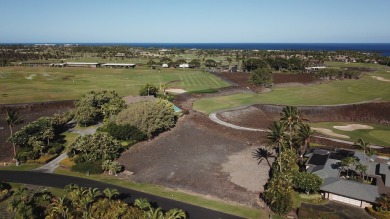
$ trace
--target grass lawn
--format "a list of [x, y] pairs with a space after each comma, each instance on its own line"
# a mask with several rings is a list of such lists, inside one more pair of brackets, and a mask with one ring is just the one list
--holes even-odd
[[93, 68], [61, 68], [39, 67], [2, 67], [0, 70], [0, 104], [47, 101], [54, 100], [61, 100], [76, 99], [87, 92], [94, 90], [115, 90], [122, 96], [133, 95], [137, 95], [140, 88], [147, 83], [152, 83], [156, 85], [163, 84], [172, 81], [178, 81], [167, 86], [170, 87], [181, 88], [190, 91], [203, 90], [228, 86], [227, 83], [210, 74], [191, 69], [161, 69], [161, 71], [142, 68], [129, 69]]
[[333, 128], [333, 126], [343, 126], [351, 124], [355, 124], [357, 123], [335, 122], [321, 122], [319, 123], [311, 123], [311, 126], [317, 128], [324, 128], [332, 130], [335, 133], [345, 135], [350, 137], [350, 139], [347, 139], [343, 138], [342, 140], [354, 141], [354, 142], [358, 140], [360, 138], [373, 144], [385, 146], [390, 146], [390, 126], [380, 125], [365, 124], [363, 125], [368, 125], [373, 127], [375, 129], [363, 129], [351, 131], [344, 131], [337, 129]]
[[233, 205], [229, 203], [224, 202], [220, 200], [206, 198], [202, 196], [193, 194], [189, 194], [182, 192], [157, 186], [155, 185], [125, 181], [113, 176], [103, 175], [93, 175], [87, 176], [83, 174], [72, 172], [58, 167], [55, 173], [60, 174], [86, 178], [103, 182], [119, 186], [130, 188], [135, 190], [140, 191], [183, 202], [227, 213], [239, 216], [246, 218], [251, 218], [255, 219], [264, 218], [264, 219], [268, 218], [268, 214], [262, 210], [243, 206]]
[[42, 165], [40, 164], [21, 164], [20, 166], [12, 165], [4, 167], [2, 165], [0, 168], [2, 170], [8, 170], [23, 171], [27, 171], [32, 170], [39, 167], [40, 166]]
[[226, 96], [200, 99], [194, 103], [194, 109], [201, 112], [208, 114], [215, 111], [238, 107], [240, 106], [258, 104], [275, 104], [300, 106], [317, 105], [330, 105], [355, 103], [365, 101], [381, 100], [382, 101], [390, 101], [390, 82], [380, 81], [371, 77], [372, 76], [382, 77], [386, 79], [390, 79], [390, 73], [385, 70], [379, 70], [381, 71], [372, 72], [367, 74], [362, 78], [358, 80], [339, 80], [321, 84], [308, 86], [283, 87], [279, 88], [273, 88], [272, 92], [259, 94], [238, 94]]

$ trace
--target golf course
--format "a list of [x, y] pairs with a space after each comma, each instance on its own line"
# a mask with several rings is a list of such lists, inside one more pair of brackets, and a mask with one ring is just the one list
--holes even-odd
[[203, 90], [219, 88], [229, 86], [227, 83], [212, 75], [198, 70], [186, 69], [168, 69], [154, 70], [147, 68], [124, 69], [98, 68], [60, 68], [38, 67], [5, 67], [0, 69], [0, 104], [5, 104], [48, 101], [77, 99], [88, 91], [111, 90], [117, 91], [121, 96], [134, 95], [138, 95], [139, 89], [147, 83], [154, 84], [158, 86], [168, 83], [167, 88], [180, 88], [189, 91]]

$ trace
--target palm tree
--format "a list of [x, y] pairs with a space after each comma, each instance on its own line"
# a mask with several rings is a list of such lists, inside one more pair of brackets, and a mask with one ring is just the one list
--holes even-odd
[[111, 161], [109, 168], [109, 172], [110, 172], [114, 175], [115, 175], [122, 170], [122, 166], [119, 162], [115, 161], [113, 161], [112, 163]]
[[356, 142], [352, 145], [355, 147], [361, 148], [362, 149], [364, 154], [367, 154], [365, 153], [369, 150], [370, 146], [370, 143], [368, 142], [366, 142], [362, 139], [358, 139], [357, 142]]
[[102, 164], [102, 169], [105, 173], [107, 170], [110, 175], [111, 175], [110, 168], [111, 162], [113, 161], [109, 160], [105, 160]]
[[145, 215], [147, 217], [145, 218], [152, 219], [162, 219], [164, 218], [164, 214], [161, 208], [159, 207], [155, 209], [154, 208], [150, 208], [149, 211], [147, 211]]
[[363, 165], [363, 164], [359, 162], [356, 166], [356, 171], [360, 172], [360, 175], [362, 178], [364, 182], [364, 175], [365, 175], [368, 168], [368, 167], [367, 165]]
[[310, 126], [310, 125], [302, 123], [299, 127], [298, 132], [298, 140], [300, 144], [301, 148], [300, 149], [300, 156], [302, 159], [303, 162], [303, 156], [306, 151], [308, 146], [310, 146], [310, 138], [314, 135], [315, 131], [312, 130]]
[[347, 157], [341, 160], [341, 165], [347, 167], [346, 170], [347, 168], [347, 176], [349, 176], [349, 170], [352, 166], [356, 164], [356, 159], [353, 157]]
[[255, 152], [252, 153], [253, 157], [254, 158], [255, 158], [259, 161], [258, 164], [259, 164], [265, 159], [271, 169], [271, 165], [269, 161], [269, 158], [275, 157], [273, 153], [268, 150], [267, 148], [261, 147], [262, 148], [258, 148]]
[[292, 139], [294, 132], [296, 128], [302, 121], [301, 116], [297, 108], [298, 107], [291, 106], [287, 106], [283, 108], [281, 115], [280, 121], [285, 124], [288, 128], [289, 138], [289, 146], [292, 147]]
[[119, 195], [119, 193], [117, 189], [113, 189], [107, 188], [103, 190], [104, 195], [110, 200], [114, 197], [118, 195]]
[[134, 201], [134, 206], [135, 206], [143, 210], [150, 209], [151, 207], [151, 205], [146, 198], [139, 198]]
[[183, 210], [175, 208], [173, 209], [172, 209], [165, 213], [165, 219], [186, 219], [187, 215], [186, 214]]
[[[14, 135], [13, 134], [13, 127], [17, 124], [21, 122], [22, 122], [22, 117], [19, 116], [16, 111], [8, 110], [6, 112], [6, 121], [8, 126], [10, 130], [10, 136]], [[16, 158], [16, 146], [13, 140], [11, 140], [11, 141], [13, 145], [14, 155]]]
[[270, 126], [270, 130], [268, 133], [267, 137], [269, 141], [270, 145], [274, 146], [278, 148], [279, 158], [279, 168], [281, 172], [282, 170], [282, 165], [281, 167], [282, 161], [282, 149], [284, 149], [284, 146], [286, 142], [285, 128], [285, 124], [280, 122], [275, 122]]

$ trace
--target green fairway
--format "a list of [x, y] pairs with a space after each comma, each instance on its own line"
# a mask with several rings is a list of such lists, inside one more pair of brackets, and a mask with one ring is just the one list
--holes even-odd
[[115, 90], [122, 96], [133, 95], [137, 95], [140, 87], [147, 83], [151, 83], [158, 85], [173, 81], [178, 81], [167, 86], [169, 87], [181, 88], [188, 91], [203, 90], [228, 86], [227, 83], [210, 74], [190, 69], [161, 69], [160, 71], [148, 69], [136, 69], [74, 68], [25, 67], [2, 67], [0, 70], [0, 104], [61, 100], [76, 99], [88, 91], [96, 90]]
[[376, 100], [385, 101], [390, 101], [390, 82], [380, 81], [371, 76], [375, 76], [382, 77], [386, 79], [390, 79], [390, 73], [384, 70], [368, 73], [362, 78], [358, 80], [337, 80], [315, 85], [289, 87], [273, 88], [272, 92], [259, 94], [239, 94], [226, 96], [200, 99], [194, 103], [194, 109], [207, 114], [212, 112], [246, 105], [259, 104], [274, 104], [302, 106], [315, 105], [330, 105], [356, 103], [366, 101], [372, 101]]
[[[351, 137], [348, 139], [342, 138], [342, 140], [346, 140], [354, 142], [358, 140], [360, 138], [370, 143], [370, 144], [374, 144], [384, 146], [390, 146], [390, 126], [380, 125], [364, 124], [373, 127], [373, 129], [359, 129], [352, 131], [344, 131], [334, 128], [334, 126], [343, 126], [352, 124], [356, 124], [357, 123], [335, 122], [321, 122], [319, 123], [311, 123], [311, 126], [315, 128], [324, 128], [332, 130], [335, 133], [345, 135]], [[332, 137], [334, 136], [329, 136]]]

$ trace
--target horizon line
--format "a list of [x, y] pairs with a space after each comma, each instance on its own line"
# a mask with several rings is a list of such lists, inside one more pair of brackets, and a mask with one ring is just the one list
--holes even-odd
[[0, 46], [2, 44], [390, 44], [390, 42], [0, 42]]

